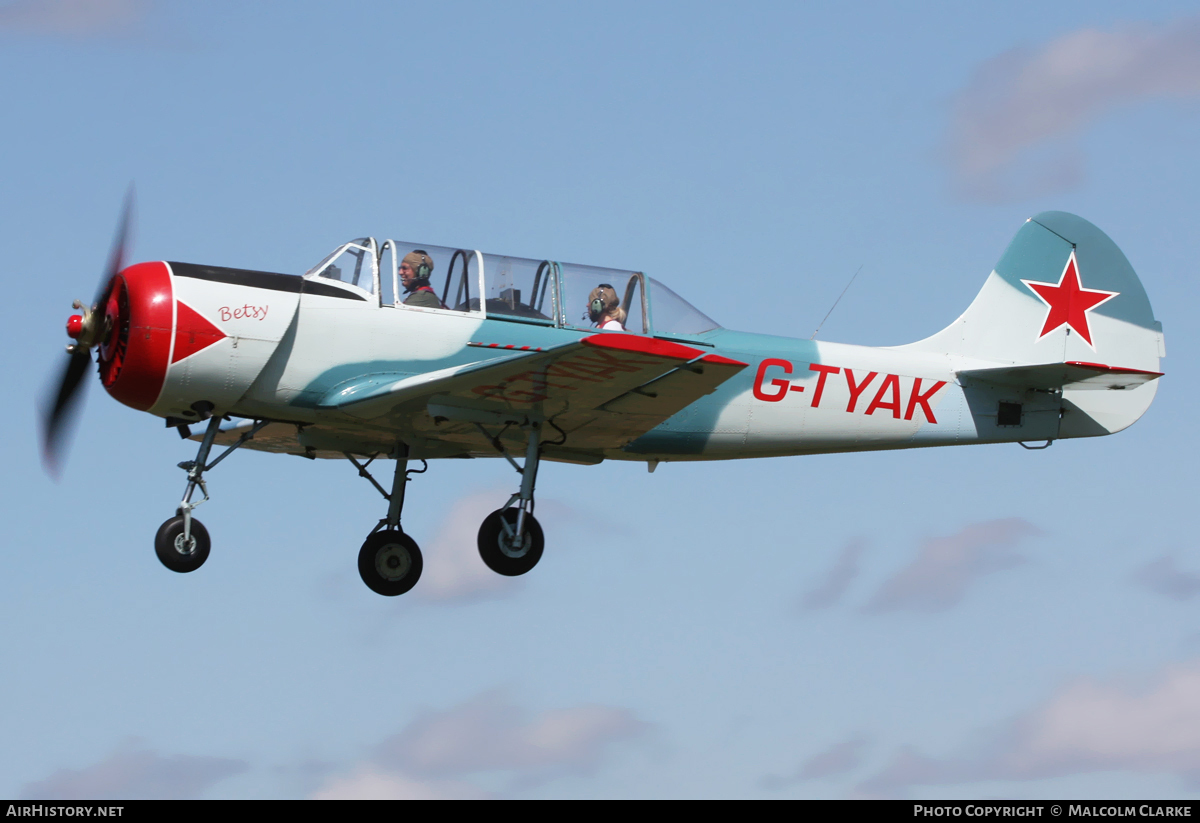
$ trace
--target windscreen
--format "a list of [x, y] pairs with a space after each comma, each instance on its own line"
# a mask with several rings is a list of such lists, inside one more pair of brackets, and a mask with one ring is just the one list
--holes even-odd
[[371, 238], [359, 238], [334, 250], [319, 263], [307, 271], [304, 276], [316, 276], [349, 284], [370, 292], [374, 291], [376, 256], [375, 241]]
[[653, 278], [647, 278], [649, 282], [651, 311], [654, 334], [674, 334], [693, 335], [721, 327], [718, 323], [693, 306], [669, 288]]

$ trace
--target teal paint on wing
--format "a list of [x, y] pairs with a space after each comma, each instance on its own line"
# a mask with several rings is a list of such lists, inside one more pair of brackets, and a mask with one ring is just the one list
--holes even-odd
[[[544, 349], [570, 342], [589, 333], [579, 330], [550, 328], [523, 323], [488, 319], [481, 324], [472, 342], [484, 343], [484, 346], [467, 346], [447, 357], [436, 359], [393, 359], [355, 362], [339, 364], [315, 377], [289, 405], [304, 407], [315, 407], [320, 399], [336, 388], [376, 375], [388, 375], [395, 379], [483, 361], [512, 356], [521, 346]], [[497, 344], [497, 348], [490, 348], [491, 344]], [[502, 348], [511, 345], [516, 349]]]

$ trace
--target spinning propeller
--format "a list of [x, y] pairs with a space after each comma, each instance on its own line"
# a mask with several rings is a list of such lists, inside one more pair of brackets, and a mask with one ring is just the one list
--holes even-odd
[[43, 409], [42, 452], [43, 464], [50, 475], [58, 477], [70, 438], [70, 427], [82, 395], [82, 379], [92, 361], [91, 348], [106, 344], [114, 331], [118, 311], [112, 300], [112, 284], [115, 276], [124, 266], [134, 199], [132, 186], [126, 196], [121, 217], [107, 265], [90, 308], [77, 299], [72, 303], [73, 309], [83, 309], [83, 315], [72, 315], [67, 321], [67, 335], [77, 341], [66, 346], [69, 357], [62, 369], [52, 401]]

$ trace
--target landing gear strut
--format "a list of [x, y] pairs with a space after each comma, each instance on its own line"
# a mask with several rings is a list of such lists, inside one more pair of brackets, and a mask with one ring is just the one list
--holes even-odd
[[517, 576], [529, 572], [540, 560], [544, 547], [544, 534], [533, 514], [536, 476], [540, 460], [540, 422], [529, 422], [524, 425], [528, 438], [524, 465], [519, 467], [496, 438], [490, 438], [495, 446], [515, 468], [522, 477], [520, 490], [510, 498], [504, 507], [491, 513], [484, 521], [478, 533], [477, 546], [483, 562], [492, 570], [505, 576]]
[[[386, 492], [366, 469], [374, 458], [361, 465], [350, 453], [345, 455], [358, 469], [360, 475], [372, 483], [389, 503], [388, 515], [380, 521], [361, 547], [358, 558], [358, 567], [362, 580], [372, 591], [385, 596], [396, 596], [410, 591], [419, 580], [423, 567], [422, 555], [416, 542], [401, 530], [400, 521], [408, 477], [408, 445], [401, 444], [397, 447], [395, 468], [391, 493]], [[425, 468], [411, 473], [423, 473]]]
[[[222, 419], [220, 415], [213, 415], [210, 419], [195, 460], [182, 462], [178, 466], [188, 472], [187, 486], [176, 515], [162, 523], [155, 537], [155, 550], [160, 561], [170, 570], [181, 573], [191, 572], [199, 568], [209, 556], [211, 541], [207, 530], [200, 521], [192, 516], [192, 511], [210, 498], [202, 475], [251, 438], [270, 421], [264, 420], [257, 421], [211, 463], [207, 461]], [[198, 486], [203, 496], [201, 500], [192, 503], [192, 498]]]

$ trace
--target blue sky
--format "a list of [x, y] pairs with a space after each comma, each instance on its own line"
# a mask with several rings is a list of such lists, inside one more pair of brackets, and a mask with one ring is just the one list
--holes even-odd
[[[1194, 536], [1196, 231], [1200, 216], [1200, 10], [1186, 3], [1013, 3], [975, 10], [962, 4], [442, 3], [180, 3], [127, 0], [0, 3], [0, 109], [4, 114], [0, 231], [8, 257], [8, 342], [0, 359], [6, 385], [0, 616], [0, 796], [61, 797], [954, 797], [1195, 797], [1200, 789], [1200, 562]], [[152, 534], [175, 507], [194, 446], [93, 386], [63, 480], [55, 484], [38, 466], [35, 399], [60, 364], [71, 300], [92, 295], [129, 181], [139, 193], [133, 256], [301, 273], [339, 243], [363, 234], [647, 271], [727, 327], [807, 338], [858, 267], [863, 270], [820, 334], [822, 339], [884, 346], [926, 337], [962, 312], [1023, 220], [1050, 207], [1078, 213], [1105, 229], [1134, 263], [1167, 334], [1166, 378], [1143, 421], [1113, 438], [1062, 442], [1040, 453], [1002, 446], [687, 465], [544, 466], [538, 484], [548, 552], [533, 574], [510, 580], [486, 573], [473, 552], [476, 524], [517, 486], [503, 461], [437, 463], [410, 487], [404, 524], [426, 551], [425, 577], [410, 596], [381, 599], [358, 581], [354, 557], [384, 503], [348, 464], [240, 452], [210, 474], [212, 557], [199, 573], [175, 576], [153, 557]]]

